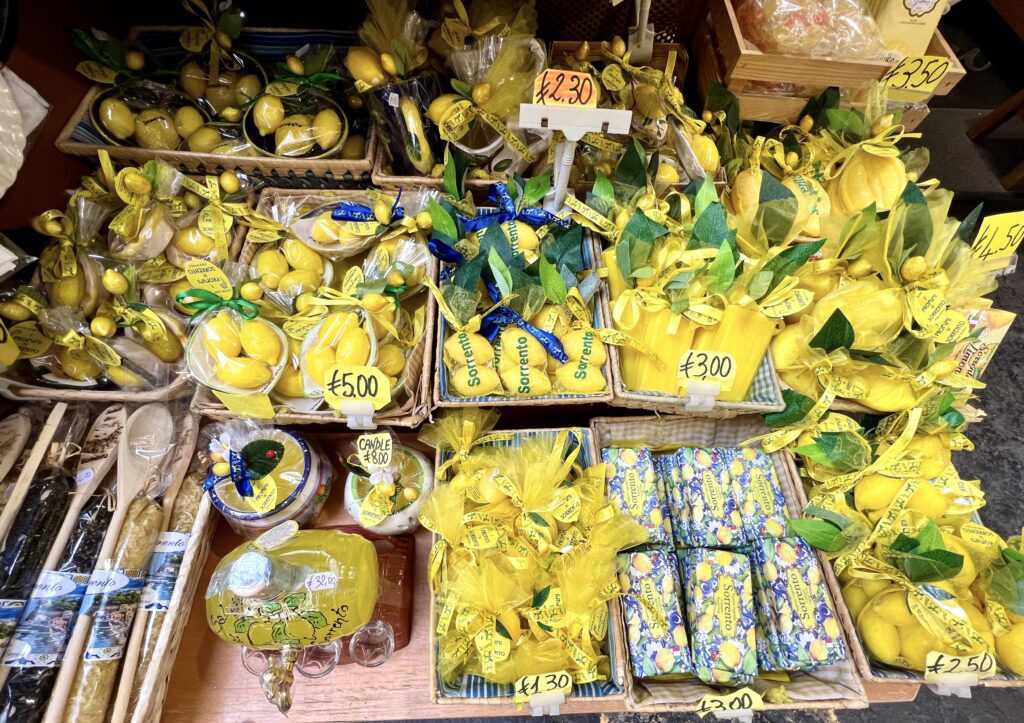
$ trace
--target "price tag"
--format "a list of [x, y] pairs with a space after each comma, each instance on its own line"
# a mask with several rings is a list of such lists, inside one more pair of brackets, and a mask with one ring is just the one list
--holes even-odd
[[984, 219], [972, 247], [974, 255], [981, 260], [1008, 258], [1014, 254], [1024, 238], [1024, 211], [1019, 211], [989, 216]]
[[533, 103], [539, 105], [569, 106], [595, 108], [598, 101], [594, 80], [589, 73], [555, 69], [547, 69], [535, 78], [534, 87]]
[[361, 435], [357, 440], [357, 454], [361, 464], [366, 468], [373, 466], [380, 467], [387, 467], [391, 465], [393, 450], [393, 439], [390, 433], [384, 432]]
[[537, 675], [529, 675], [518, 678], [514, 686], [514, 703], [527, 703], [531, 696], [551, 692], [561, 692], [567, 695], [571, 692], [572, 684], [572, 678], [565, 670], [556, 672]]
[[4, 325], [0, 320], [0, 363], [9, 366], [13, 364], [19, 357], [20, 351], [18, 346]]
[[932, 94], [949, 69], [950, 63], [948, 58], [937, 56], [914, 56], [904, 58], [895, 64], [882, 76], [881, 81], [890, 88], [894, 90], [902, 90], [925, 94]]
[[374, 410], [380, 410], [390, 402], [390, 386], [386, 377], [377, 367], [348, 365], [336, 365], [330, 368], [325, 378], [324, 397], [327, 404], [333, 408], [338, 409], [346, 402], [362, 402], [371, 404]]
[[975, 675], [979, 681], [996, 675], [997, 667], [994, 657], [989, 653], [985, 652], [972, 655], [956, 656], [934, 651], [929, 653], [926, 658], [925, 675], [925, 681], [932, 683], [939, 682], [942, 676], [955, 675]]
[[318, 590], [335, 589], [337, 582], [337, 575], [332, 572], [319, 572], [308, 574], [305, 580], [305, 584], [309, 591], [313, 592]]
[[764, 706], [761, 696], [750, 688], [743, 688], [726, 695], [718, 695], [712, 694], [706, 695], [701, 699], [696, 712], [699, 717], [703, 718], [710, 713], [732, 712], [762, 710]]
[[737, 373], [735, 360], [731, 354], [719, 352], [689, 350], [681, 357], [678, 369], [678, 384], [685, 389], [690, 381], [707, 381], [718, 382], [721, 386], [721, 391], [728, 391], [732, 389]]

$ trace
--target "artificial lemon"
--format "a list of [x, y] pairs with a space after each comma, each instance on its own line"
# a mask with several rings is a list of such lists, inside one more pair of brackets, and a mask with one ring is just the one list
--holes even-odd
[[897, 627], [886, 621], [878, 615], [868, 606], [860, 614], [857, 619], [857, 626], [865, 646], [870, 654], [879, 661], [890, 665], [898, 664], [896, 660], [900, 653], [900, 642]]
[[135, 124], [134, 115], [124, 102], [116, 98], [106, 98], [101, 103], [99, 109], [99, 118], [104, 128], [117, 139], [124, 140], [132, 136], [135, 131]]
[[242, 350], [238, 328], [227, 313], [222, 311], [207, 320], [202, 327], [202, 337], [203, 343], [209, 354], [216, 359], [238, 357]]
[[173, 234], [172, 244], [176, 249], [189, 256], [198, 257], [206, 257], [214, 252], [216, 244], [214, 239], [201, 231], [198, 226], [193, 225], [178, 230]]
[[165, 111], [151, 108], [141, 111], [135, 118], [135, 139], [139, 146], [151, 150], [172, 150], [179, 145], [180, 139], [175, 128], [173, 118]]
[[389, 343], [378, 346], [376, 366], [388, 376], [399, 376], [405, 367], [405, 356], [397, 344]]
[[253, 120], [259, 133], [263, 136], [276, 132], [284, 120], [285, 114], [283, 104], [279, 97], [267, 94], [260, 97], [253, 109]]
[[332, 150], [340, 141], [342, 132], [342, 121], [335, 110], [328, 108], [318, 112], [313, 118], [312, 127], [313, 137], [323, 152]]
[[272, 379], [272, 373], [267, 364], [256, 359], [245, 357], [229, 357], [222, 360], [214, 366], [214, 374], [229, 385], [244, 389], [255, 389], [266, 385]]
[[282, 156], [295, 157], [307, 155], [312, 149], [314, 142], [313, 130], [311, 118], [305, 114], [294, 114], [284, 118], [275, 131], [275, 154]]
[[208, 153], [213, 152], [215, 147], [221, 142], [221, 138], [220, 134], [216, 129], [209, 126], [201, 126], [188, 136], [187, 141], [188, 148], [191, 152], [202, 153]]
[[177, 109], [174, 116], [174, 125], [176, 133], [183, 139], [187, 139], [200, 128], [204, 125], [204, 120], [201, 114], [193, 107], [188, 104]]
[[254, 273], [259, 276], [262, 283], [270, 289], [276, 289], [282, 277], [289, 272], [290, 268], [288, 261], [280, 249], [273, 248], [264, 250], [257, 253], [253, 261]]
[[251, 319], [242, 321], [239, 337], [241, 347], [246, 355], [272, 366], [280, 362], [282, 351], [282, 345], [276, 332], [268, 323], [259, 319]]
[[294, 269], [314, 272], [319, 276], [323, 276], [324, 266], [324, 259], [318, 252], [294, 238], [288, 238], [281, 244], [281, 252], [288, 264]]
[[369, 359], [370, 345], [367, 333], [361, 327], [355, 326], [348, 329], [337, 342], [336, 351], [336, 363], [340, 365], [365, 365]]
[[278, 287], [279, 292], [288, 296], [297, 296], [303, 293], [316, 291], [319, 287], [322, 279], [322, 274], [306, 270], [293, 270], [281, 277]]

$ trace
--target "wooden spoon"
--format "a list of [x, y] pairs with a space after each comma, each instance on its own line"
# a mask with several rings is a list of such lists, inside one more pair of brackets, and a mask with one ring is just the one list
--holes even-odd
[[0, 517], [0, 542], [4, 541], [27, 495], [31, 483], [48, 450], [49, 446], [68, 407], [66, 403], [58, 402], [50, 413], [33, 446], [32, 450], [21, 471]]
[[14, 413], [5, 418], [0, 424], [0, 481], [2, 481], [10, 471], [21, 455], [31, 435], [31, 421], [26, 415], [19, 413]]

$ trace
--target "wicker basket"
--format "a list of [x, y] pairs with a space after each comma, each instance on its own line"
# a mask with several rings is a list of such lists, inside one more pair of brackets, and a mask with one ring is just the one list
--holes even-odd
[[[109, 145], [91, 124], [89, 109], [93, 100], [102, 89], [98, 86], [90, 89], [56, 139], [56, 147], [66, 154], [95, 158], [99, 149], [104, 148], [114, 160], [141, 164], [153, 157], [162, 160], [184, 172], [203, 174], [234, 170], [261, 178], [273, 186], [296, 188], [322, 188], [361, 187], [369, 183], [376, 144], [376, 136], [366, 117], [354, 122], [350, 119], [350, 132], [354, 127], [365, 134], [367, 140], [363, 158], [356, 160], [326, 159], [290, 159], [260, 156], [237, 156], [181, 151], [156, 151], [130, 146]], [[268, 64], [283, 59], [285, 55], [306, 44], [334, 43], [340, 50], [359, 43], [354, 33], [339, 31], [253, 28], [244, 30], [234, 47]], [[130, 39], [140, 42], [156, 59], [173, 63], [185, 54], [178, 41], [183, 27], [135, 27], [130, 34]]]
[[[528, 397], [508, 397], [500, 395], [493, 395], [474, 397], [460, 397], [449, 392], [448, 370], [443, 361], [443, 345], [449, 330], [447, 322], [443, 315], [438, 317], [436, 343], [438, 349], [433, 396], [434, 406], [443, 408], [454, 407], [507, 407], [575, 405], [611, 402], [613, 397], [611, 391], [592, 394], [578, 394], [552, 393], [547, 395]], [[584, 268], [594, 268], [596, 256], [596, 249], [585, 234], [583, 244]], [[604, 328], [608, 326], [606, 314], [599, 300], [595, 305], [594, 328]], [[601, 369], [606, 380], [613, 380], [610, 364], [607, 360]], [[610, 344], [605, 347], [611, 349]]]
[[[599, 449], [610, 446], [641, 443], [652, 446], [734, 446], [767, 431], [759, 417], [746, 416], [741, 418], [712, 420], [704, 419], [636, 417], [600, 417], [592, 420], [591, 427], [595, 444]], [[784, 704], [765, 703], [765, 710], [808, 709], [854, 709], [867, 707], [867, 699], [853, 661], [849, 660], [809, 673], [791, 673], [791, 682], [786, 684], [786, 692], [794, 700]], [[696, 680], [670, 681], [634, 680], [630, 674], [627, 678], [627, 698], [630, 708], [647, 712], [690, 712], [695, 710], [702, 696], [715, 691]], [[799, 480], [793, 460], [787, 452], [781, 451], [770, 455], [791, 515], [798, 514], [800, 509], [796, 493]], [[842, 598], [829, 588], [833, 606], [845, 624], [850, 617]], [[828, 562], [819, 554], [819, 564], [828, 569]], [[848, 642], [853, 635], [847, 626], [845, 636]], [[767, 682], [768, 688], [778, 683]]]
[[[440, 679], [440, 673], [436, 666], [438, 643], [436, 632], [438, 608], [434, 595], [430, 598], [430, 698], [437, 704], [511, 705], [515, 702], [510, 694], [511, 685], [498, 685], [476, 678], [472, 682], [462, 681], [460, 685], [445, 686]], [[625, 652], [621, 606], [617, 597], [609, 601], [608, 634], [603, 651], [608, 655], [611, 672], [610, 681], [585, 684], [582, 695], [576, 692], [576, 687], [560, 710], [564, 714], [574, 713], [573, 701], [605, 701], [622, 700], [625, 696]], [[578, 461], [585, 467], [592, 465], [599, 459], [591, 431], [585, 428], [577, 428], [581, 435], [581, 449]], [[524, 438], [540, 436], [554, 438], [562, 429], [526, 429], [517, 431], [511, 441], [489, 443], [480, 446], [518, 446]], [[450, 457], [450, 453], [438, 450], [435, 459], [435, 469]]]
[[[433, 297], [429, 296], [426, 302], [426, 319], [423, 333], [407, 364], [411, 368], [410, 379], [417, 380], [409, 397], [402, 405], [374, 414], [374, 421], [379, 424], [401, 427], [415, 427], [425, 420], [430, 412], [430, 390], [437, 305]], [[306, 190], [269, 188], [261, 192], [257, 208], [258, 213], [267, 214], [279, 199], [308, 196], [319, 203], [347, 200], [365, 201], [365, 194], [358, 191], [323, 191], [312, 193]], [[327, 424], [343, 420], [340, 412], [328, 409], [312, 412], [278, 411], [272, 421], [281, 424]], [[198, 386], [192, 405], [195, 412], [217, 419], [225, 420], [235, 418], [235, 414], [229, 410], [206, 387]], [[239, 261], [248, 265], [258, 250], [259, 244], [245, 243], [240, 250]], [[436, 282], [436, 268], [433, 277]]]

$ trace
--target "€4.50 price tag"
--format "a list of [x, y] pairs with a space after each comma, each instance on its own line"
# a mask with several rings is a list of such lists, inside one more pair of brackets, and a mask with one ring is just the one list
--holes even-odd
[[892, 66], [881, 78], [882, 82], [893, 90], [927, 94], [932, 94], [949, 69], [950, 65], [949, 59], [941, 56], [916, 56], [904, 58]]
[[380, 410], [390, 402], [390, 385], [385, 375], [377, 367], [349, 365], [335, 365], [328, 370], [324, 385], [324, 399], [331, 408], [339, 409], [343, 403], [359, 402], [370, 403], [374, 410]]
[[1024, 238], [1024, 211], [1013, 212], [989, 216], [984, 219], [972, 246], [973, 254], [981, 260], [1007, 258], [1014, 254]]
[[570, 693], [572, 686], [572, 678], [565, 670], [556, 672], [537, 675], [529, 675], [518, 678], [514, 686], [514, 703], [527, 703], [531, 696], [549, 692], [559, 691], [566, 694]]
[[566, 70], [548, 69], [536, 77], [534, 84], [533, 104], [542, 105], [588, 107], [593, 108], [597, 106], [598, 100], [598, 94], [595, 88], [595, 82], [591, 75], [587, 73]]
[[742, 688], [732, 693], [724, 695], [709, 694], [702, 697], [696, 711], [697, 715], [702, 718], [711, 713], [762, 710], [764, 706], [762, 698], [758, 693], [749, 688]]
[[925, 678], [927, 682], [937, 682], [942, 676], [967, 674], [974, 675], [980, 680], [992, 677], [998, 671], [994, 658], [990, 653], [986, 652], [971, 655], [957, 656], [947, 654], [940, 652], [934, 651], [927, 654], [925, 669]]
[[721, 352], [689, 350], [681, 357], [678, 369], [678, 384], [685, 389], [689, 382], [697, 381], [702, 382], [719, 382], [721, 391], [728, 391], [732, 389], [737, 373], [735, 360], [731, 354]]

